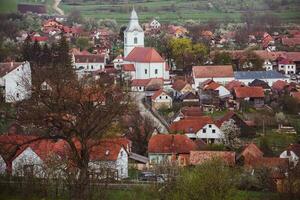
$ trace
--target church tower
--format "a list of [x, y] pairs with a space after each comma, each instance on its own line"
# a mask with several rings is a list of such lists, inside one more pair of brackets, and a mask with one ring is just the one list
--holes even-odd
[[134, 47], [144, 47], [144, 32], [142, 28], [139, 24], [138, 17], [136, 12], [134, 8], [133, 8], [128, 26], [124, 32], [124, 57], [125, 57], [131, 52]]

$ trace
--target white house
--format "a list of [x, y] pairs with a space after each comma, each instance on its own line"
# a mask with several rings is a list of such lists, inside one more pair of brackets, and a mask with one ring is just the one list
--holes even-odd
[[223, 140], [224, 136], [222, 132], [218, 126], [216, 124], [211, 117], [207, 116], [197, 116], [199, 117], [188, 118], [182, 119], [178, 121], [171, 124], [170, 129], [171, 131], [176, 132], [182, 132], [192, 139], [196, 139], [199, 138], [208, 143], [221, 143]]
[[193, 86], [196, 90], [200, 85], [200, 84], [208, 79], [211, 79], [218, 83], [225, 85], [227, 83], [233, 80], [234, 80], [234, 75], [232, 65], [223, 65], [219, 66], [213, 65], [211, 66], [194, 66], [192, 69], [192, 75], [194, 80], [194, 84]]
[[267, 59], [265, 61], [264, 59], [263, 68], [267, 71], [273, 70], [273, 65], [271, 61]]
[[283, 60], [279, 60], [278, 63], [278, 69], [279, 73], [280, 71], [285, 72], [283, 73], [287, 75], [296, 74], [296, 64], [294, 62], [287, 59], [281, 59]]
[[157, 78], [161, 78], [164, 80], [169, 80], [169, 68], [165, 61], [154, 48], [148, 48], [144, 47], [144, 32], [139, 24], [137, 15], [134, 9], [132, 10], [130, 21], [127, 28], [124, 32], [124, 64], [133, 64], [135, 70], [134, 77], [132, 77], [132, 80], [136, 79], [140, 80]]
[[280, 158], [288, 158], [290, 163], [292, 163], [295, 167], [298, 163], [300, 158], [300, 144], [293, 144], [291, 145], [285, 150], [280, 154]]
[[28, 62], [12, 62], [8, 63], [0, 63], [0, 86], [6, 103], [7, 102], [14, 102], [23, 100], [29, 98], [31, 94], [31, 72], [30, 63]]
[[155, 19], [151, 21], [149, 25], [151, 29], [159, 29], [161, 26], [161, 24]]
[[144, 32], [142, 28], [139, 23], [138, 17], [136, 11], [133, 9], [131, 13], [131, 15], [129, 23], [125, 31], [124, 32], [124, 57], [125, 57], [136, 47], [144, 47]]
[[44, 162], [40, 156], [34, 151], [33, 151], [31, 147], [27, 147], [24, 151], [19, 154], [12, 162], [12, 175], [19, 176], [32, 175], [38, 177], [43, 177], [44, 173], [43, 168], [44, 170]]
[[114, 66], [115, 69], [121, 69], [121, 67], [123, 63], [123, 56], [122, 55], [118, 55], [112, 62]]
[[90, 54], [73, 54], [73, 59], [75, 67], [75, 70], [79, 73], [91, 72], [95, 71], [104, 70], [106, 62], [106, 56], [103, 54], [92, 54], [88, 53]]
[[163, 107], [170, 108], [172, 107], [172, 101], [173, 101], [171, 96], [166, 93], [166, 92], [162, 90], [164, 89], [161, 89], [157, 91], [151, 96], [152, 103], [152, 107], [155, 109], [159, 109]]
[[203, 86], [203, 89], [206, 90], [212, 90], [217, 91], [220, 98], [229, 97], [231, 94], [229, 90], [227, 88], [220, 84], [215, 82], [212, 79], [211, 81]]
[[234, 71], [235, 80], [239, 81], [245, 84], [246, 85], [248, 85], [256, 79], [261, 80], [265, 82], [269, 85], [273, 85], [273, 83], [279, 80], [290, 82], [289, 78], [286, 76], [276, 71], [236, 71], [235, 73]]
[[104, 169], [109, 169], [113, 172], [116, 172], [119, 179], [127, 178], [128, 176], [128, 152], [126, 149], [126, 147], [121, 144], [112, 142], [113, 141], [103, 141], [98, 145], [90, 149], [90, 160], [89, 164], [90, 170], [97, 172], [101, 172]]
[[1, 155], [0, 156], [0, 174], [4, 174], [6, 171], [7, 166], [6, 163]]

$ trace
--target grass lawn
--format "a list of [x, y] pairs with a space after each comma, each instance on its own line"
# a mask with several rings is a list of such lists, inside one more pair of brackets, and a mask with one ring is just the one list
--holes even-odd
[[274, 131], [270, 130], [267, 130], [266, 134], [255, 139], [254, 141], [259, 144], [262, 139], [265, 138], [268, 144], [272, 149], [272, 151], [276, 154], [274, 155], [279, 155], [289, 144], [297, 142], [298, 136], [295, 134], [278, 133]]
[[[101, 193], [101, 199], [114, 200], [157, 200], [159, 199], [159, 195], [155, 191], [154, 193], [151, 189], [140, 187], [138, 187], [131, 190], [108, 190], [104, 192]], [[245, 191], [238, 191], [235, 197], [234, 196], [234, 200], [275, 200], [279, 199], [279, 195], [276, 193], [261, 192]], [[8, 194], [0, 194], [0, 200], [49, 200], [45, 198], [30, 197], [26, 199], [22, 197], [16, 195]], [[59, 200], [65, 200], [63, 199], [56, 199]]]

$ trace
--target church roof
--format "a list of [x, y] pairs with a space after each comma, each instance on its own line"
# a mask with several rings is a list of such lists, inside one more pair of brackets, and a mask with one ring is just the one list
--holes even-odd
[[127, 56], [124, 60], [126, 61], [139, 62], [145, 63], [156, 62], [164, 62], [163, 58], [159, 55], [159, 54], [154, 48], [140, 47], [135, 47]]
[[138, 17], [136, 12], [134, 8], [132, 9], [134, 10], [132, 10], [130, 19], [129, 24], [125, 31], [128, 32], [138, 31], [139, 32], [143, 32], [143, 30], [139, 24]]

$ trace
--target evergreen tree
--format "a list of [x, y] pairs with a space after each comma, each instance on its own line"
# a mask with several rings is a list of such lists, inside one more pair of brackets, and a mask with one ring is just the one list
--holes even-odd
[[32, 57], [31, 61], [33, 62], [33, 65], [38, 66], [40, 66], [41, 58], [41, 49], [42, 51], [40, 44], [36, 41], [35, 41], [32, 46], [31, 50], [30, 54], [31, 52]]
[[22, 46], [22, 51], [21, 49], [22, 56], [22, 60], [27, 61], [31, 61], [32, 57], [31, 51], [32, 49], [32, 45], [30, 39], [30, 37], [27, 37], [24, 42]]

